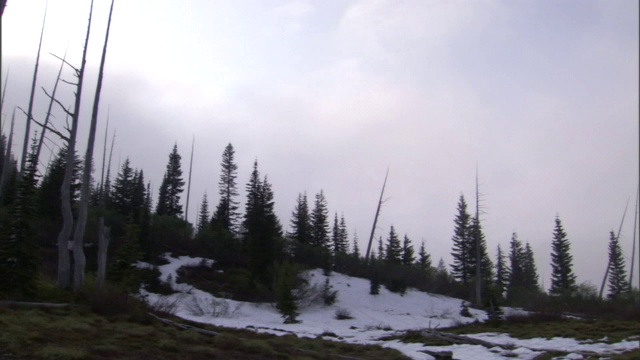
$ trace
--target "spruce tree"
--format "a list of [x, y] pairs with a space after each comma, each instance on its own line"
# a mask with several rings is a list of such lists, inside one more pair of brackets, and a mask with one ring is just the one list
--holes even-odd
[[225, 148], [222, 155], [220, 180], [218, 184], [219, 188], [220, 201], [214, 214], [215, 222], [221, 226], [226, 230], [234, 233], [238, 233], [238, 220], [240, 216], [238, 209], [238, 203], [236, 199], [238, 195], [236, 180], [237, 176], [237, 165], [234, 161], [235, 150], [230, 142]]
[[409, 266], [413, 264], [415, 260], [415, 252], [413, 246], [409, 237], [405, 234], [403, 241], [402, 248], [402, 254], [401, 263], [404, 265]]
[[571, 294], [576, 288], [576, 278], [572, 270], [572, 257], [570, 253], [570, 242], [562, 226], [560, 218], [556, 215], [555, 222], [555, 226], [553, 234], [551, 260], [552, 271], [551, 278], [551, 287], [549, 291], [551, 295], [556, 295]]
[[510, 272], [505, 260], [505, 257], [499, 244], [497, 248], [496, 265], [495, 283], [497, 295], [501, 298], [503, 297], [507, 288], [508, 283], [510, 275]]
[[401, 264], [402, 258], [402, 247], [400, 241], [396, 232], [393, 225], [392, 225], [390, 229], [389, 238], [388, 236], [385, 251], [385, 261], [389, 264]]
[[467, 210], [467, 205], [463, 195], [460, 196], [457, 208], [458, 212], [454, 220], [454, 234], [452, 238], [453, 244], [452, 252], [453, 262], [451, 266], [451, 275], [458, 281], [464, 284], [468, 284], [476, 271], [470, 272], [475, 262], [475, 258], [472, 264], [469, 263], [470, 255], [470, 248], [472, 241], [470, 236], [471, 226], [470, 222], [471, 218]]
[[357, 261], [361, 256], [358, 243], [358, 237], [357, 232], [354, 232], [354, 235], [352, 249], [352, 255]]
[[538, 291], [538, 277], [537, 268], [535, 264], [535, 260], [534, 256], [533, 251], [528, 241], [525, 245], [523, 260], [523, 265], [522, 263], [524, 273], [523, 279], [523, 283], [525, 288], [531, 291]]
[[609, 300], [615, 300], [623, 296], [628, 293], [630, 289], [625, 269], [625, 262], [618, 239], [612, 230], [610, 233], [610, 239], [608, 249], [609, 260], [608, 285], [609, 292], [607, 296]]
[[196, 231], [197, 235], [201, 235], [205, 229], [209, 227], [209, 209], [208, 202], [207, 193], [205, 192], [200, 206], [198, 218], [198, 225]]
[[349, 244], [348, 237], [348, 232], [346, 222], [344, 216], [344, 214], [341, 214], [340, 221], [338, 229], [338, 242], [339, 244], [337, 248], [338, 248], [340, 253], [342, 253], [346, 254], [348, 251]]
[[131, 214], [133, 209], [132, 206], [134, 187], [134, 172], [130, 165], [130, 159], [127, 157], [121, 167], [121, 169], [116, 178], [113, 184], [113, 188], [111, 194], [111, 202], [112, 206], [116, 211], [124, 216], [127, 216]]
[[18, 182], [16, 196], [10, 209], [10, 217], [7, 225], [3, 224], [0, 234], [0, 281], [0, 293], [18, 298], [30, 298], [36, 295], [37, 288], [39, 260], [38, 255], [38, 248], [35, 242], [35, 230], [32, 223], [36, 214], [36, 188], [38, 180], [37, 169], [37, 159], [35, 155], [36, 144], [37, 144], [35, 136], [27, 160], [25, 170]]
[[[475, 278], [476, 274], [476, 259], [477, 249], [480, 248], [481, 279], [486, 288], [493, 280], [493, 265], [488, 255], [486, 241], [482, 227], [475, 217], [471, 218], [470, 238], [470, 242], [467, 253], [469, 254], [468, 262], [469, 266], [468, 273], [472, 274], [472, 278]], [[479, 242], [479, 246], [476, 246], [476, 238]]]
[[290, 222], [290, 232], [286, 235], [292, 240], [300, 244], [310, 244], [311, 240], [311, 222], [306, 192], [303, 194], [299, 194], [297, 200], [296, 205], [292, 214]]
[[315, 197], [314, 207], [311, 213], [311, 245], [316, 247], [329, 248], [329, 233], [328, 214], [327, 203], [322, 189]]
[[510, 268], [509, 280], [508, 293], [512, 293], [510, 292], [517, 287], [524, 287], [525, 283], [524, 255], [524, 251], [522, 243], [518, 238], [516, 233], [514, 232], [511, 239], [510, 246], [510, 252], [509, 256], [510, 264], [509, 268]]
[[181, 157], [178, 152], [177, 144], [175, 144], [172, 151], [169, 155], [169, 158], [166, 170], [159, 192], [159, 196], [156, 214], [177, 217], [183, 214], [182, 206], [180, 203], [180, 195], [183, 191], [184, 182], [182, 177], [181, 162]]
[[381, 235], [378, 240], [378, 253], [377, 255], [379, 260], [383, 260], [387, 258], [386, 257], [384, 246], [384, 243]]
[[430, 254], [428, 254], [425, 248], [425, 243], [426, 242], [422, 241], [421, 246], [419, 250], [417, 264], [419, 268], [425, 271], [427, 271], [431, 268], [432, 264]]

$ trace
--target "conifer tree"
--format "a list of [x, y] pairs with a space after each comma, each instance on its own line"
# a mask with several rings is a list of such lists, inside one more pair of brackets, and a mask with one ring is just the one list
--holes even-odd
[[426, 242], [422, 241], [421, 246], [419, 250], [417, 264], [419, 268], [425, 271], [427, 271], [431, 268], [432, 264], [430, 254], [428, 254], [425, 248], [425, 243]]
[[38, 249], [35, 243], [35, 230], [32, 224], [35, 215], [36, 189], [38, 180], [37, 169], [37, 160], [35, 156], [35, 150], [38, 136], [35, 136], [26, 163], [23, 175], [18, 181], [17, 193], [11, 207], [9, 220], [7, 226], [3, 226], [0, 232], [0, 278], [0, 293], [8, 295], [12, 294], [18, 297], [31, 297], [36, 294], [38, 274]]
[[310, 220], [311, 218], [311, 245], [316, 247], [329, 248], [329, 233], [328, 214], [327, 203], [322, 189], [315, 197], [314, 207], [311, 213]]
[[[37, 206], [39, 215], [48, 217], [49, 219], [61, 220], [62, 216], [60, 211], [61, 205], [61, 187], [64, 177], [67, 155], [67, 147], [65, 144], [59, 151], [55, 157], [51, 162], [46, 173], [43, 177], [38, 190], [38, 204]], [[73, 172], [70, 191], [70, 197], [73, 205], [78, 199], [80, 187], [79, 181], [79, 177], [81, 166], [81, 160], [76, 156], [75, 165]]]
[[402, 256], [401, 263], [404, 265], [409, 266], [413, 264], [415, 260], [415, 252], [413, 246], [409, 237], [405, 234], [403, 241], [402, 248]]
[[510, 275], [510, 271], [506, 264], [505, 257], [499, 244], [497, 248], [496, 265], [495, 283], [496, 287], [497, 295], [501, 298], [503, 297], [507, 288]]
[[618, 239], [612, 230], [610, 233], [610, 239], [608, 249], [609, 260], [608, 287], [609, 292], [607, 296], [609, 300], [615, 300], [628, 293], [630, 289], [625, 269], [625, 262]]
[[509, 281], [508, 292], [517, 287], [524, 287], [525, 283], [524, 276], [525, 269], [524, 268], [524, 251], [522, 243], [518, 238], [516, 233], [514, 232], [511, 239], [510, 244], [510, 252], [509, 256], [510, 264], [509, 269], [510, 267]]
[[392, 224], [390, 230], [389, 237], [388, 237], [385, 250], [385, 261], [390, 264], [400, 264], [402, 260], [402, 247], [399, 239]]
[[470, 265], [470, 249], [472, 241], [470, 235], [471, 227], [470, 220], [470, 216], [467, 210], [467, 205], [463, 195], [460, 196], [457, 208], [458, 212], [454, 220], [454, 234], [452, 238], [453, 244], [452, 252], [453, 262], [451, 266], [451, 275], [458, 281], [464, 284], [468, 284], [475, 273], [473, 267], [475, 260]]
[[200, 236], [207, 227], [208, 227], [209, 223], [209, 208], [208, 204], [207, 193], [205, 192], [200, 206], [198, 218], [198, 224], [196, 232]]
[[352, 249], [352, 255], [356, 260], [360, 258], [361, 256], [358, 243], [358, 237], [357, 232], [354, 232], [353, 244]]
[[525, 288], [531, 291], [535, 291], [538, 290], [538, 277], [537, 268], [535, 264], [535, 260], [534, 256], [533, 251], [528, 241], [525, 245], [523, 260], [523, 283]]
[[133, 192], [134, 188], [133, 184], [134, 176], [134, 172], [130, 165], [130, 159], [127, 157], [121, 167], [121, 169], [116, 178], [113, 185], [111, 203], [114, 209], [119, 213], [126, 216], [132, 213], [133, 207], [132, 209]]
[[247, 191], [247, 199], [243, 224], [245, 242], [247, 246], [249, 255], [249, 267], [253, 278], [267, 286], [272, 286], [272, 274], [265, 270], [269, 268], [278, 258], [279, 255], [282, 251], [280, 242], [282, 234], [281, 226], [274, 210], [273, 192], [266, 176], [264, 180], [260, 180], [257, 162], [257, 159], [254, 164], [254, 168], [249, 181], [246, 187]]
[[311, 240], [311, 223], [307, 198], [306, 192], [303, 194], [299, 194], [297, 200], [296, 205], [292, 214], [290, 224], [291, 231], [286, 235], [292, 240], [300, 244], [310, 244]]
[[131, 212], [132, 220], [134, 224], [141, 224], [144, 209], [146, 194], [146, 190], [143, 170], [134, 170], [134, 176], [132, 180], [132, 189], [131, 208]]
[[238, 203], [236, 199], [238, 195], [236, 180], [237, 176], [237, 165], [234, 161], [235, 150], [230, 142], [225, 148], [222, 155], [221, 168], [221, 173], [219, 183], [219, 189], [220, 201], [213, 216], [215, 222], [227, 230], [233, 233], [238, 233], [238, 220], [240, 216], [238, 209]]
[[345, 253], [345, 255], [348, 251], [349, 244], [348, 237], [348, 232], [346, 222], [343, 213], [340, 218], [339, 229], [338, 227], [339, 232], [338, 233], [339, 245], [338, 247], [341, 253]]
[[180, 203], [180, 194], [184, 191], [183, 187], [185, 183], [182, 177], [181, 162], [181, 157], [178, 152], [177, 144], [175, 144], [171, 153], [170, 154], [166, 170], [159, 192], [159, 197], [156, 211], [157, 215], [165, 215], [177, 217], [183, 214], [182, 206]]
[[552, 268], [551, 281], [551, 287], [549, 291], [551, 295], [571, 294], [576, 288], [576, 278], [572, 270], [572, 257], [570, 253], [570, 242], [562, 226], [560, 218], [556, 216], [552, 243], [551, 264]]
[[338, 218], [336, 212], [334, 216], [334, 221], [332, 229], [332, 233], [331, 238], [334, 256], [338, 256], [340, 254], [346, 254], [348, 250], [348, 242], [346, 230], [346, 226], [343, 215], [339, 223]]
[[379, 260], [382, 260], [386, 259], [386, 255], [385, 253], [383, 240], [381, 235], [378, 240], [378, 251], [377, 255]]
[[[474, 216], [471, 220], [470, 235], [469, 258], [468, 262], [470, 266], [468, 271], [474, 279], [476, 275], [476, 269], [477, 249], [480, 249], [481, 281], [487, 286], [493, 281], [493, 265], [488, 255], [486, 241], [481, 225]], [[479, 246], [476, 246], [476, 238], [479, 242]]]

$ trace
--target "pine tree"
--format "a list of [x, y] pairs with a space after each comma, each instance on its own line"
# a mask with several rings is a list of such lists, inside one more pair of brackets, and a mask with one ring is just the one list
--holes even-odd
[[417, 264], [419, 268], [425, 271], [427, 271], [431, 268], [432, 264], [430, 254], [428, 254], [425, 248], [425, 243], [426, 242], [422, 241], [421, 246], [419, 250]]
[[180, 216], [182, 213], [182, 206], [180, 203], [180, 195], [183, 191], [183, 187], [185, 183], [182, 178], [181, 161], [181, 157], [178, 153], [177, 144], [175, 144], [171, 153], [170, 153], [166, 171], [159, 191], [159, 197], [156, 211], [157, 215], [166, 215], [176, 217]]
[[[477, 249], [480, 248], [481, 276], [482, 282], [487, 286], [493, 281], [493, 265], [488, 255], [486, 241], [481, 225], [474, 216], [471, 220], [470, 237], [471, 243], [470, 243], [468, 252], [469, 256], [468, 262], [470, 265], [468, 272], [471, 274], [474, 279], [476, 275], [476, 259]], [[479, 243], [479, 247], [476, 246], [476, 238]]]
[[519, 287], [524, 287], [525, 283], [525, 279], [524, 258], [524, 251], [522, 243], [518, 238], [516, 233], [514, 232], [511, 239], [510, 246], [510, 252], [509, 256], [510, 264], [509, 268], [510, 268], [509, 280], [508, 293], [510, 293], [514, 288]]
[[472, 269], [475, 262], [475, 258], [472, 264], [469, 263], [470, 255], [469, 253], [471, 240], [470, 235], [471, 229], [470, 220], [470, 216], [467, 211], [467, 205], [463, 195], [461, 195], [457, 207], [458, 213], [454, 220], [454, 234], [452, 238], [453, 244], [452, 252], [453, 262], [451, 266], [451, 274], [455, 279], [464, 284], [468, 284], [475, 273]]
[[510, 271], [505, 261], [505, 257], [499, 244], [497, 248], [496, 265], [496, 269], [495, 282], [497, 294], [501, 299], [504, 296], [508, 283], [510, 275]]
[[311, 241], [311, 223], [306, 192], [303, 194], [299, 194], [297, 200], [296, 205], [292, 214], [290, 224], [291, 231], [286, 235], [292, 240], [300, 244], [309, 244]]
[[357, 232], [354, 232], [353, 244], [352, 249], [352, 255], [356, 260], [360, 259], [361, 256], [358, 243], [359, 239], [358, 238]]
[[415, 252], [412, 244], [411, 241], [405, 233], [405, 235], [403, 240], [402, 249], [402, 254], [401, 263], [404, 265], [409, 266], [413, 264], [415, 260]]
[[276, 307], [283, 317], [285, 324], [298, 323], [297, 316], [299, 315], [298, 310], [297, 300], [293, 293], [296, 283], [298, 272], [297, 268], [293, 265], [287, 262], [277, 265], [274, 272], [275, 274], [275, 282], [274, 286], [277, 297]]
[[207, 193], [205, 192], [200, 206], [198, 218], [198, 224], [196, 232], [200, 236], [209, 225], [209, 208], [208, 204]]
[[386, 259], [386, 255], [385, 253], [383, 240], [381, 235], [378, 240], [378, 253], [377, 255], [379, 260], [383, 260]]
[[555, 222], [555, 227], [553, 235], [551, 259], [551, 263], [552, 269], [550, 294], [554, 295], [571, 294], [576, 288], [576, 278], [572, 270], [572, 257], [570, 253], [570, 243], [562, 226], [560, 218], [556, 215]]
[[221, 173], [219, 183], [219, 189], [220, 201], [216, 209], [214, 216], [216, 223], [226, 230], [234, 233], [238, 233], [238, 220], [240, 215], [238, 212], [238, 203], [235, 199], [238, 195], [236, 180], [237, 176], [237, 165], [234, 161], [234, 156], [235, 152], [230, 142], [225, 148], [222, 155], [221, 168]]
[[610, 240], [608, 248], [609, 261], [608, 284], [609, 282], [608, 288], [609, 292], [607, 296], [609, 300], [615, 300], [628, 293], [630, 289], [625, 269], [625, 262], [618, 239], [612, 230], [610, 233]]
[[329, 248], [329, 233], [328, 214], [327, 203], [322, 189], [315, 197], [314, 207], [311, 214], [311, 245], [316, 247]]
[[[62, 217], [61, 212], [61, 187], [64, 177], [67, 154], [67, 146], [62, 146], [56, 156], [51, 162], [46, 173], [43, 177], [38, 190], [38, 199], [37, 209], [38, 215], [61, 221]], [[78, 200], [80, 186], [79, 181], [79, 177], [81, 166], [81, 160], [76, 156], [75, 165], [73, 173], [71, 188], [71, 196], [72, 204]]]

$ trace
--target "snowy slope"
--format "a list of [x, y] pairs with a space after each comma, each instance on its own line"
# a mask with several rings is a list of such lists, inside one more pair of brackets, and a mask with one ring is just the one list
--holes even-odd
[[[591, 351], [603, 354], [610, 354], [638, 347], [638, 341], [627, 341], [616, 344], [582, 344], [573, 339], [542, 339], [518, 340], [503, 334], [485, 333], [470, 336], [501, 344], [513, 344], [519, 347], [511, 351], [499, 349], [487, 349], [481, 346], [461, 345], [442, 347], [426, 347], [420, 344], [405, 344], [398, 341], [384, 341], [379, 338], [404, 330], [445, 327], [461, 323], [486, 319], [486, 313], [471, 308], [472, 318], [462, 317], [459, 313], [462, 300], [410, 290], [403, 296], [390, 292], [381, 286], [379, 295], [369, 295], [369, 280], [333, 273], [328, 277], [333, 290], [338, 290], [337, 299], [334, 305], [315, 304], [302, 309], [299, 318], [300, 324], [284, 324], [281, 316], [272, 304], [255, 304], [217, 298], [185, 284], [175, 284], [177, 270], [182, 266], [200, 264], [204, 259], [185, 257], [175, 258], [165, 255], [170, 263], [159, 267], [162, 281], [170, 281], [174, 289], [181, 293], [166, 296], [144, 293], [149, 303], [175, 303], [176, 315], [192, 321], [234, 328], [247, 328], [278, 335], [292, 333], [302, 337], [324, 336], [333, 340], [363, 344], [374, 344], [397, 349], [413, 359], [431, 359], [432, 357], [420, 351], [426, 349], [438, 351], [452, 350], [456, 359], [501, 359], [506, 358], [531, 359], [541, 353], [530, 349], [556, 349], [562, 351]], [[322, 287], [326, 279], [321, 270], [313, 270], [305, 274], [310, 284]], [[335, 315], [338, 309], [349, 312], [353, 319], [337, 320]]]

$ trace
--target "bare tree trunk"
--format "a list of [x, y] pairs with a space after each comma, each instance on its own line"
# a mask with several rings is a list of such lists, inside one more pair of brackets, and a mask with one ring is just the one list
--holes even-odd
[[369, 260], [370, 252], [377, 223], [381, 207], [383, 200], [384, 189], [385, 189], [389, 171], [389, 169], [387, 169], [380, 196], [372, 228], [365, 256], [365, 264], [367, 264]]
[[74, 234], [73, 255], [74, 253], [74, 291], [78, 291], [84, 283], [86, 260], [83, 248], [84, 244], [84, 235], [88, 213], [88, 209], [90, 193], [90, 186], [93, 154], [100, 97], [103, 79], [104, 67], [112, 14], [114, 0], [112, 0], [111, 5], [103, 49], [95, 94], [87, 148], [85, 155], [82, 181], [77, 222]]
[[41, 47], [44, 32], [46, 17], [47, 10], [45, 6], [45, 12], [43, 20], [37, 55], [35, 67], [33, 76], [32, 85], [29, 104], [27, 113], [27, 117], [25, 129], [25, 134], [23, 146], [20, 170], [21, 175], [24, 173], [25, 169], [30, 133], [30, 126], [32, 117], [32, 113], [37, 77]]
[[107, 261], [107, 255], [110, 238], [110, 227], [104, 225], [104, 217], [100, 216], [99, 220], [98, 229], [98, 266], [97, 283], [97, 287], [100, 291], [103, 287], [106, 275]]
[[[4, 102], [5, 95], [6, 93], [6, 89], [9, 77], [9, 73], [10, 67], [7, 69], [7, 73], [5, 77], [5, 82], [3, 88], [2, 95], [0, 99], [0, 114], [2, 113]], [[1, 125], [0, 128], [4, 129], [3, 128]], [[1, 118], [0, 116], [0, 120], [1, 122]]]
[[15, 107], [14, 109], [12, 117], [10, 131], [5, 155], [5, 160], [4, 160], [2, 172], [0, 176], [0, 203], [2, 203], [2, 199], [4, 194], [4, 189], [10, 167], [11, 150], [12, 144], [14, 127], [15, 119]]
[[72, 124], [69, 129], [68, 147], [64, 179], [61, 188], [61, 206], [63, 221], [63, 226], [58, 236], [57, 242], [58, 250], [58, 260], [57, 283], [58, 287], [63, 288], [69, 287], [71, 279], [71, 271], [69, 249], [69, 242], [72, 233], [74, 221], [71, 206], [71, 192], [70, 187], [72, 182], [75, 159], [75, 148], [83, 82], [87, 51], [91, 26], [93, 1], [91, 1], [87, 32], [83, 52], [81, 65], [80, 69], [75, 69], [78, 80], [76, 87], [74, 113], [66, 113], [72, 116]]
[[629, 279], [629, 289], [632, 290], [633, 288], [633, 278], [635, 258], [636, 240], [636, 234], [638, 215], [638, 202], [640, 194], [640, 186], [638, 187], [636, 198], [636, 203], [634, 220], [634, 224], [632, 236], [632, 244], [633, 242], [632, 251], [632, 255], [630, 268]]
[[42, 130], [38, 144], [36, 150], [35, 158], [37, 163], [39, 158], [45, 135], [51, 114], [51, 112], [54, 101], [55, 96], [62, 72], [66, 57], [66, 50], [62, 61], [60, 67], [54, 87], [52, 93], [47, 113]]
[[108, 109], [107, 120], [105, 130], [103, 150], [102, 168], [101, 173], [101, 177], [99, 191], [100, 203], [101, 207], [104, 207], [104, 201], [103, 197], [104, 185], [105, 165], [106, 161], [106, 155], [108, 136], [108, 131], [110, 115], [110, 109]]
[[187, 194], [186, 203], [185, 216], [184, 218], [185, 222], [188, 222], [188, 218], [189, 202], [190, 197], [191, 177], [192, 173], [193, 157], [194, 152], [195, 136], [194, 136], [192, 141], [192, 145], [190, 161], [189, 174], [188, 183]]
[[[599, 294], [599, 298], [602, 299], [604, 289], [608, 275], [610, 269], [611, 263], [611, 258], [609, 257], [607, 264], [607, 266], [603, 280], [601, 284], [601, 286]], [[616, 240], [618, 240], [620, 235], [621, 231], [623, 225], [627, 210], [629, 201], [627, 201], [623, 215], [618, 232], [616, 236]]]
[[475, 241], [476, 249], [476, 297], [477, 305], [480, 306], [482, 305], [482, 274], [481, 270], [480, 237], [480, 230], [479, 207], [479, 194], [478, 175], [478, 171], [476, 167], [476, 215], [476, 228], [474, 232]]

